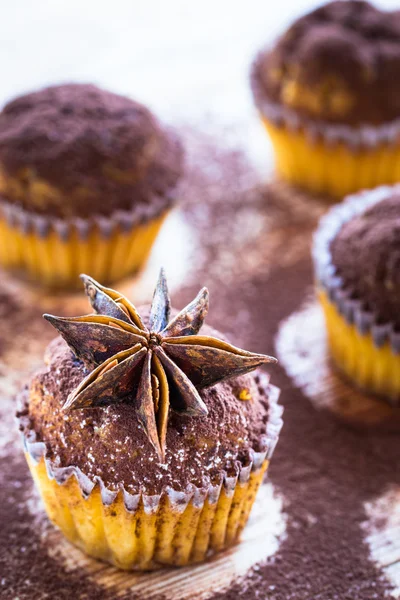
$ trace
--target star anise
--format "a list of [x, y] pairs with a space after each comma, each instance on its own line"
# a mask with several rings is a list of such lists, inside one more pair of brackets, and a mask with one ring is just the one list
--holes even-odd
[[192, 302], [170, 320], [170, 302], [165, 275], [162, 268], [154, 295], [147, 326], [143, 322], [136, 309], [124, 296], [111, 289], [104, 287], [87, 275], [82, 275], [86, 293], [96, 314], [69, 318], [56, 317], [48, 314], [44, 316], [59, 332], [75, 354], [91, 371], [67, 399], [64, 409], [80, 409], [113, 404], [124, 401], [133, 403], [145, 432], [156, 450], [160, 459], [164, 459], [167, 423], [170, 404], [174, 411], [187, 416], [207, 416], [207, 408], [197, 389], [210, 386], [231, 377], [246, 373], [265, 363], [276, 362], [274, 358], [245, 351], [214, 337], [198, 335], [208, 310], [209, 292], [204, 287]]

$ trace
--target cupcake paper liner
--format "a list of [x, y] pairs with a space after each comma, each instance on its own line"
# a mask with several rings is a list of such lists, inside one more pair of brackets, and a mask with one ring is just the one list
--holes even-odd
[[400, 332], [396, 331], [393, 323], [380, 324], [375, 314], [371, 311], [365, 310], [361, 300], [351, 298], [351, 291], [346, 289], [342, 280], [336, 273], [330, 249], [331, 243], [345, 223], [355, 216], [361, 214], [369, 207], [394, 193], [400, 193], [400, 185], [391, 187], [385, 186], [348, 197], [343, 203], [334, 207], [321, 219], [319, 227], [314, 236], [313, 251], [313, 258], [319, 298], [325, 314], [330, 348], [334, 359], [339, 368], [361, 387], [383, 396], [396, 403], [400, 398]]
[[383, 144], [372, 147], [355, 149], [344, 142], [331, 143], [323, 139], [313, 140], [306, 130], [291, 131], [284, 126], [276, 126], [263, 117], [263, 122], [272, 142], [275, 152], [277, 172], [288, 182], [315, 193], [340, 198], [362, 189], [373, 188], [382, 184], [391, 184], [400, 180], [400, 144]]
[[140, 216], [126, 211], [117, 211], [109, 217], [98, 215], [90, 219], [72, 218], [63, 220], [32, 213], [2, 200], [0, 204], [0, 265], [5, 268], [17, 271], [29, 279], [53, 288], [75, 288], [79, 283], [78, 275], [82, 272], [88, 272], [94, 277], [106, 282], [122, 278], [140, 269], [144, 264], [169, 209], [157, 214], [152, 214], [151, 210], [143, 210]]
[[[262, 481], [277, 442], [282, 425], [282, 407], [278, 405], [280, 390], [268, 384], [270, 405], [268, 424], [262, 441], [264, 450], [260, 452], [252, 451], [250, 461], [247, 465], [237, 464], [237, 474], [233, 477], [222, 471], [219, 482], [210, 482], [201, 488], [189, 484], [184, 493], [167, 487], [159, 495], [148, 495], [144, 493], [130, 494], [121, 486], [116, 490], [108, 490], [100, 478], [89, 479], [77, 466], [62, 467], [48, 458], [45, 443], [37, 441], [35, 433], [28, 429], [29, 417], [20, 417], [20, 426], [23, 431], [23, 442], [28, 465], [41, 495], [49, 518], [64, 534], [73, 543], [90, 555], [111, 563], [120, 568], [130, 570], [151, 570], [166, 565], [182, 566], [203, 561], [209, 556], [236, 543], [246, 523], [258, 489]], [[264, 383], [268, 383], [268, 377], [264, 375]]]
[[322, 139], [326, 145], [334, 145], [340, 142], [345, 143], [347, 147], [357, 150], [369, 148], [371, 149], [383, 144], [397, 146], [399, 142], [400, 130], [400, 118], [390, 122], [377, 125], [362, 124], [356, 127], [344, 124], [339, 124], [321, 121], [316, 121], [297, 114], [295, 110], [261, 98], [258, 96], [257, 106], [262, 116], [276, 126], [283, 127], [292, 132], [304, 131], [307, 140], [312, 143]]
[[336, 305], [330, 301], [326, 293], [320, 289], [318, 294], [324, 313], [326, 323], [330, 352], [335, 364], [342, 373], [360, 389], [384, 398], [394, 405], [398, 405], [400, 398], [400, 355], [393, 352], [392, 348], [389, 343], [378, 347], [370, 333], [361, 335], [356, 326], [347, 322], [339, 312]]

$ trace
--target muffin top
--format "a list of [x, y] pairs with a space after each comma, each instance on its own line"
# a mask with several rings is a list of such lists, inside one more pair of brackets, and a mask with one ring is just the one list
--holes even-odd
[[34, 375], [30, 383], [25, 407], [21, 414], [28, 417], [25, 433], [34, 430], [37, 440], [45, 442], [48, 456], [58, 467], [78, 466], [89, 479], [100, 478], [108, 489], [117, 489], [122, 485], [130, 493], [160, 494], [168, 485], [177, 491], [184, 491], [190, 483], [199, 487], [218, 482], [223, 471], [230, 475], [238, 474], [238, 464], [247, 465], [251, 459], [251, 451], [264, 451], [269, 409], [269, 387], [258, 372], [237, 377], [201, 391], [200, 395], [208, 410], [207, 417], [183, 417], [174, 411], [170, 412], [167, 429], [165, 458], [161, 462], [143, 429], [133, 403], [122, 403], [99, 408], [64, 411], [63, 406], [68, 396], [87, 374], [84, 365], [76, 359], [61, 337], [51, 343], [46, 352], [46, 367]]
[[352, 298], [361, 300], [365, 310], [372, 311], [378, 324], [393, 323], [396, 329], [400, 331], [400, 195], [396, 194], [370, 206], [363, 213], [353, 217], [343, 225], [331, 243], [330, 249], [333, 263], [337, 274], [342, 280], [344, 288], [350, 292]]
[[182, 148], [174, 134], [161, 126], [153, 114], [144, 106], [130, 99], [87, 84], [68, 84], [50, 87], [19, 97], [5, 105], [0, 115], [0, 192], [6, 200], [38, 213], [60, 217], [79, 216], [84, 218], [97, 214], [108, 216], [116, 210], [134, 211], [136, 207], [159, 213], [171, 200], [171, 192], [178, 180], [182, 167]]
[[389, 122], [400, 117], [400, 82], [397, 75], [400, 68], [400, 11], [385, 12], [362, 0], [335, 0], [298, 19], [278, 40], [275, 46], [260, 53], [253, 66], [252, 83], [256, 102], [261, 110], [266, 101], [294, 111], [305, 118], [355, 126], [362, 124], [380, 124]]
[[250, 467], [257, 453], [267, 453], [276, 438], [276, 393], [270, 388], [266, 374], [255, 370], [261, 365], [276, 360], [264, 355], [251, 353], [232, 346], [218, 332], [202, 324], [208, 309], [208, 292], [204, 287], [195, 299], [180, 312], [171, 310], [165, 276], [161, 270], [152, 305], [138, 310], [124, 297], [87, 276], [83, 276], [86, 292], [96, 314], [66, 318], [44, 315], [62, 335], [50, 344], [45, 355], [46, 367], [34, 374], [23, 394], [23, 406], [19, 416], [25, 439], [44, 443], [47, 457], [56, 468], [76, 467], [92, 482], [99, 478], [108, 490], [116, 490], [123, 486], [128, 493], [160, 494], [166, 487], [183, 492], [190, 483], [201, 488], [220, 483], [223, 476], [238, 476], [241, 467]]

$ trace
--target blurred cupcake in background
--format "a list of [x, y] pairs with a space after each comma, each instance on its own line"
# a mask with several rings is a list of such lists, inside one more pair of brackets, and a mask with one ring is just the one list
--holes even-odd
[[143, 266], [164, 219], [176, 199], [175, 187], [181, 173], [183, 154], [181, 144], [172, 132], [164, 128], [146, 107], [132, 100], [86, 84], [69, 84], [51, 87], [19, 97], [6, 105], [0, 115], [0, 264], [6, 268], [17, 270], [35, 281], [53, 287], [75, 287], [80, 272], [88, 271], [107, 283], [135, 272]]
[[384, 12], [361, 0], [339, 1], [329, 3], [298, 19], [278, 40], [275, 46], [262, 51], [253, 62], [251, 81], [255, 103], [271, 139], [274, 148], [278, 173], [286, 180], [310, 191], [339, 197], [358, 190], [400, 181], [400, 55], [400, 11]]
[[328, 340], [333, 360], [342, 372], [363, 389], [385, 397], [392, 403], [398, 405], [400, 400], [400, 185], [365, 191], [350, 197], [343, 203], [333, 208], [322, 219], [314, 241], [314, 258], [318, 295], [324, 310], [328, 334]]

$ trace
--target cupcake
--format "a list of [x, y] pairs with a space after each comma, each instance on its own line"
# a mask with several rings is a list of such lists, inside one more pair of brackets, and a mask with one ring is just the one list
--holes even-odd
[[163, 127], [147, 108], [129, 99], [86, 84], [69, 84], [51, 87], [19, 97], [6, 105], [0, 114], [0, 266], [20, 272], [32, 280], [53, 287], [75, 287], [81, 271], [88, 271], [105, 282], [119, 279], [135, 272], [143, 266], [163, 221], [175, 200], [175, 188], [182, 169], [182, 148], [174, 134]]
[[384, 397], [393, 404], [398, 404], [400, 399], [400, 186], [379, 188], [352, 196], [334, 208], [322, 219], [314, 241], [314, 258], [318, 293], [325, 315], [329, 345], [334, 362], [343, 373], [360, 388]]
[[269, 384], [269, 377], [257, 368], [276, 359], [236, 348], [203, 323], [208, 307], [208, 292], [204, 287], [195, 299], [180, 312], [171, 310], [165, 278], [161, 271], [151, 307], [144, 307], [140, 312], [118, 292], [102, 286], [89, 276], [82, 276], [87, 294], [95, 314], [74, 318], [45, 317], [61, 335], [50, 344], [45, 353], [45, 367], [34, 374], [21, 396], [21, 407], [18, 417], [28, 463], [49, 517], [70, 541], [92, 556], [109, 562], [122, 569], [150, 570], [165, 565], [186, 565], [203, 561], [207, 557], [236, 543], [247, 520], [258, 488], [266, 471], [282, 425], [280, 408], [277, 403], [279, 390]]
[[255, 103], [274, 147], [278, 172], [284, 179], [309, 191], [340, 197], [359, 190], [400, 181], [400, 82], [398, 75], [400, 68], [400, 11], [390, 12], [379, 10], [367, 2], [359, 0], [339, 1], [329, 3], [298, 19], [278, 40], [274, 47], [262, 51], [253, 63], [251, 81]]

